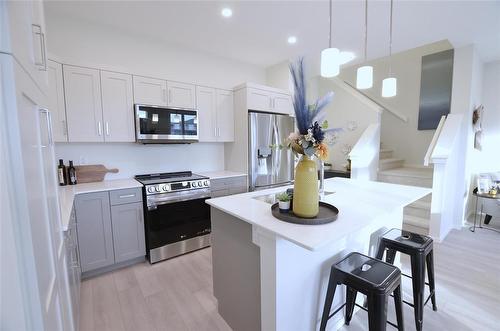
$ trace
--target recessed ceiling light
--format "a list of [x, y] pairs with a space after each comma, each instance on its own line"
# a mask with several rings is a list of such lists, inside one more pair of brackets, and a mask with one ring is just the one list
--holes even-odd
[[232, 15], [233, 14], [231, 9], [229, 8], [223, 8], [221, 12], [222, 16], [225, 17], [231, 17]]
[[289, 44], [295, 44], [297, 42], [297, 38], [294, 36], [289, 36], [287, 40]]

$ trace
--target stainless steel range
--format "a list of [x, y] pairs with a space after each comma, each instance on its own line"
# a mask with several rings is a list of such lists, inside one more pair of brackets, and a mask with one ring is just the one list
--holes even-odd
[[210, 198], [210, 178], [187, 172], [174, 172], [134, 176], [134, 178], [143, 184], [144, 210], [147, 255], [151, 264], [153, 263], [205, 247], [210, 246], [210, 234], [211, 230], [210, 217], [210, 208], [204, 201]]

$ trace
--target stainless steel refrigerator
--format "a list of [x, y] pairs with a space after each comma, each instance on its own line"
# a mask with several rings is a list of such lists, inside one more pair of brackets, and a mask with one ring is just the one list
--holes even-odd
[[274, 114], [249, 111], [248, 115], [249, 131], [249, 167], [249, 187], [251, 191], [268, 188], [275, 186], [286, 185], [292, 183], [294, 176], [294, 157], [292, 152], [286, 148], [285, 141], [289, 134], [294, 131], [294, 118], [287, 115]]

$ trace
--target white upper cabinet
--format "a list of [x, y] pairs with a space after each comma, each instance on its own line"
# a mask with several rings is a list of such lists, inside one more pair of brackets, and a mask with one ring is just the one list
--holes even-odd
[[54, 141], [59, 142], [68, 142], [68, 136], [66, 114], [64, 100], [63, 73], [62, 64], [48, 60], [48, 71], [49, 87], [48, 92], [49, 110], [52, 115], [52, 128]]
[[249, 110], [256, 110], [277, 113], [293, 115], [293, 106], [291, 97], [289, 94], [276, 92], [275, 90], [267, 90], [260, 88], [248, 87], [247, 98], [247, 105]]
[[186, 108], [195, 109], [195, 86], [190, 84], [169, 81], [167, 82], [168, 94], [168, 106], [171, 107]]
[[167, 82], [164, 80], [157, 79], [133, 75], [134, 103], [139, 104], [151, 105], [160, 106], [167, 106]]
[[230, 142], [234, 141], [234, 116], [233, 95], [232, 91], [218, 89], [216, 92], [217, 110], [217, 141], [224, 142]]
[[199, 135], [199, 142], [213, 142], [217, 141], [216, 122], [216, 90], [213, 88], [197, 86], [196, 91], [198, 115]]
[[285, 114], [289, 114], [293, 115], [294, 111], [293, 110], [293, 105], [292, 101], [291, 96], [286, 94], [274, 93], [272, 97], [272, 100], [273, 112]]
[[248, 102], [247, 100], [248, 109], [250, 110], [271, 111], [272, 107], [272, 96], [271, 92], [263, 90], [251, 88], [248, 88]]
[[199, 142], [229, 142], [234, 141], [234, 119], [233, 96], [233, 91], [217, 89], [206, 87], [196, 86], [196, 97], [199, 121]]
[[132, 76], [127, 74], [104, 71], [101, 72], [102, 110], [103, 110], [104, 132], [105, 142], [135, 142], [135, 134], [133, 100]]
[[99, 70], [73, 66], [63, 65], [64, 85], [69, 142], [100, 142], [104, 141], [104, 128], [102, 118], [101, 88], [100, 83]]
[[[46, 54], [46, 39], [45, 26], [42, 1], [7, 1], [5, 5], [7, 10], [9, 26], [9, 37], [8, 41], [4, 39], [0, 44], [4, 52], [12, 53], [21, 65], [44, 93], [48, 91], [48, 75], [47, 77], [48, 62]], [[6, 28], [3, 24], [1, 28]], [[2, 22], [4, 18], [2, 15]]]

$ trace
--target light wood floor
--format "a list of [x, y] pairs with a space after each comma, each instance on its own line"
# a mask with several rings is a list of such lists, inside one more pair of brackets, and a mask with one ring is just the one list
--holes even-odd
[[[209, 248], [153, 265], [143, 263], [87, 280], [82, 282], [80, 331], [92, 330], [231, 330], [217, 312], [215, 299], [212, 292], [211, 249]], [[442, 244], [435, 244], [435, 267], [438, 311], [435, 312], [427, 305], [424, 312], [424, 330], [484, 331], [500, 329], [500, 234], [481, 229], [474, 233], [464, 229], [460, 231], [453, 231]], [[342, 329], [352, 331], [367, 330], [367, 314], [361, 311], [354, 315], [351, 325]], [[405, 330], [415, 330], [412, 309], [404, 305]], [[405, 298], [411, 302], [411, 283], [404, 279], [403, 286]], [[391, 301], [388, 310], [389, 319], [395, 321], [394, 308]], [[408, 273], [409, 261], [402, 258], [403, 271]], [[491, 221], [500, 229], [500, 220]]]
[[211, 249], [208, 248], [152, 265], [147, 262], [139, 264], [83, 281], [81, 285], [80, 331], [94, 330], [98, 331], [111, 330], [115, 331], [124, 330], [136, 331], [145, 330], [190, 330], [225, 331], [231, 329], [217, 312], [215, 299], [212, 293], [212, 274]]

